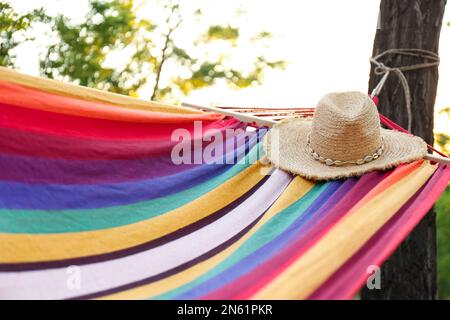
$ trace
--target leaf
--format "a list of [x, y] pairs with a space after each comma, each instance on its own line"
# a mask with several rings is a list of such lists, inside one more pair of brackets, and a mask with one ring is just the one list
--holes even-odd
[[208, 28], [206, 36], [208, 41], [221, 40], [227, 40], [225, 41], [236, 40], [239, 36], [239, 30], [236, 28], [231, 27], [230, 25], [226, 26], [217, 25], [213, 25]]
[[26, 41], [33, 40], [33, 38], [27, 34], [32, 28], [34, 22], [47, 22], [50, 18], [45, 14], [43, 9], [37, 9], [25, 14], [17, 14], [8, 3], [0, 2], [0, 65], [5, 66], [15, 66], [15, 55], [11, 52], [24, 41], [20, 42], [16, 39], [22, 38]]
[[[245, 71], [235, 67], [231, 62], [239, 51], [236, 45], [240, 36], [239, 28], [228, 24], [221, 25], [217, 24], [207, 26], [201, 37], [193, 41], [196, 50], [189, 50], [179, 44], [172, 33], [168, 33], [174, 22], [192, 18], [192, 11], [186, 13], [176, 0], [155, 2], [166, 15], [157, 24], [148, 19], [139, 18], [136, 13], [139, 7], [134, 5], [132, 0], [91, 0], [89, 10], [84, 20], [75, 24], [63, 15], [52, 18], [49, 22], [58, 41], [50, 46], [42, 56], [40, 63], [41, 73], [48, 77], [58, 79], [69, 79], [78, 84], [124, 94], [136, 95], [142, 87], [158, 78], [155, 90], [147, 94], [157, 100], [176, 101], [196, 90], [212, 86], [220, 80], [235, 88], [243, 88], [263, 83], [265, 69], [284, 68], [284, 61], [278, 60], [268, 61], [259, 49], [255, 49], [256, 55], [249, 60]], [[216, 40], [228, 42], [229, 49], [225, 49], [219, 58], [214, 61], [209, 61], [206, 54], [215, 44]], [[255, 45], [260, 41], [265, 43], [272, 37], [270, 32], [262, 30], [253, 38], [248, 39]], [[172, 80], [159, 89], [160, 74]], [[163, 51], [159, 39], [169, 36], [166, 42], [167, 48]], [[126, 57], [120, 61], [110, 58], [115, 56], [127, 53]], [[202, 14], [200, 9], [194, 12], [195, 17]], [[197, 24], [202, 21], [193, 19]], [[183, 33], [181, 25], [179, 33]], [[115, 61], [114, 65], [107, 61]]]
[[443, 133], [435, 133], [435, 142], [441, 149], [445, 154], [450, 154], [450, 135]]

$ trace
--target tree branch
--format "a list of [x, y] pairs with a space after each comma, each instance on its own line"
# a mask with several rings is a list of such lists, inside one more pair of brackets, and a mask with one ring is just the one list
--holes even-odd
[[[153, 89], [152, 95], [150, 99], [153, 100], [157, 97], [156, 96], [159, 86], [160, 78], [163, 66], [168, 57], [167, 52], [171, 40], [171, 36], [174, 31], [178, 28], [182, 21], [182, 19], [179, 15], [177, 23], [172, 27], [171, 28], [170, 27], [168, 32], [165, 36], [165, 42], [161, 55], [161, 60], [156, 69], [156, 74], [155, 83]], [[169, 25], [171, 16], [174, 14], [175, 8], [173, 6], [171, 15], [168, 17], [167, 22]]]

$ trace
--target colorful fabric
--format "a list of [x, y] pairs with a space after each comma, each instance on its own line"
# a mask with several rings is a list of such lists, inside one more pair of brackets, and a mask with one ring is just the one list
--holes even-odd
[[[450, 178], [450, 168], [423, 161], [403, 165], [391, 171], [369, 173], [359, 178], [318, 183], [295, 177], [257, 161], [262, 155], [261, 140], [267, 129], [246, 130], [246, 125], [236, 120], [183, 108], [150, 103], [42, 79], [26, 77], [0, 67], [0, 298], [85, 299], [350, 299], [366, 281], [368, 265], [381, 264], [423, 217], [445, 188]], [[181, 128], [192, 137], [187, 143], [193, 150], [190, 161], [200, 155], [201, 161], [178, 165], [172, 161], [172, 151], [179, 141], [173, 141], [172, 132]], [[204, 151], [214, 143], [219, 151], [206, 160]], [[79, 275], [79, 287], [71, 287], [70, 278]], [[199, 132], [196, 124], [199, 120], [202, 126]]]

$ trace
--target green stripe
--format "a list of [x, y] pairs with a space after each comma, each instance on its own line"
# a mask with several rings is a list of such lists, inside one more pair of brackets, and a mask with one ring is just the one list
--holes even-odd
[[155, 299], [171, 299], [190, 290], [205, 281], [215, 276], [237, 263], [244, 258], [257, 250], [275, 238], [283, 232], [297, 219], [303, 214], [314, 201], [327, 187], [329, 183], [324, 183], [315, 186], [301, 198], [278, 214], [273, 217], [262, 226], [244, 243], [236, 251], [215, 267], [194, 280], [182, 286], [160, 295], [152, 298]]
[[95, 209], [63, 210], [20, 210], [0, 209], [0, 232], [5, 233], [27, 233], [34, 234], [57, 233], [89, 231], [116, 227], [131, 224], [163, 214], [182, 206], [211, 191], [250, 166], [250, 164], [262, 154], [262, 145], [260, 142], [257, 147], [252, 148], [246, 156], [246, 160], [240, 162], [229, 169], [224, 173], [210, 180], [199, 185], [184, 191], [164, 197], [136, 203], [130, 205]]

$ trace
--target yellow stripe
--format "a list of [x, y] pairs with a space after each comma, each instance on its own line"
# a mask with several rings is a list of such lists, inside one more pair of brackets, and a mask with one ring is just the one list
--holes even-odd
[[348, 215], [339, 222], [307, 252], [270, 283], [254, 295], [251, 299], [305, 299], [312, 293], [355, 253], [367, 241], [376, 233], [427, 180], [434, 172], [437, 167], [426, 161], [420, 167]]
[[[0, 263], [7, 263], [31, 262], [66, 259], [106, 253], [128, 248], [156, 239], [193, 223], [213, 213], [239, 198], [258, 183], [266, 174], [270, 167], [265, 167], [258, 162], [251, 166], [215, 189], [187, 204], [162, 215], [153, 218], [128, 225], [108, 229], [92, 231], [56, 234], [0, 234]], [[107, 218], [114, 219], [113, 215]]]
[[44, 78], [25, 75], [4, 67], [0, 67], [0, 81], [3, 81], [25, 86], [39, 90], [65, 96], [73, 97], [81, 100], [101, 102], [120, 107], [134, 109], [147, 110], [156, 112], [160, 112], [182, 114], [199, 114], [205, 112], [190, 108], [164, 104], [140, 99], [128, 96], [76, 85]]
[[170, 277], [145, 285], [136, 288], [102, 297], [101, 299], [143, 299], [162, 294], [181, 286], [191, 281], [200, 276], [220, 263], [233, 253], [259, 229], [268, 221], [280, 212], [304, 196], [315, 184], [300, 177], [295, 177], [283, 193], [262, 218], [250, 231], [235, 243], [223, 251], [206, 260]]

